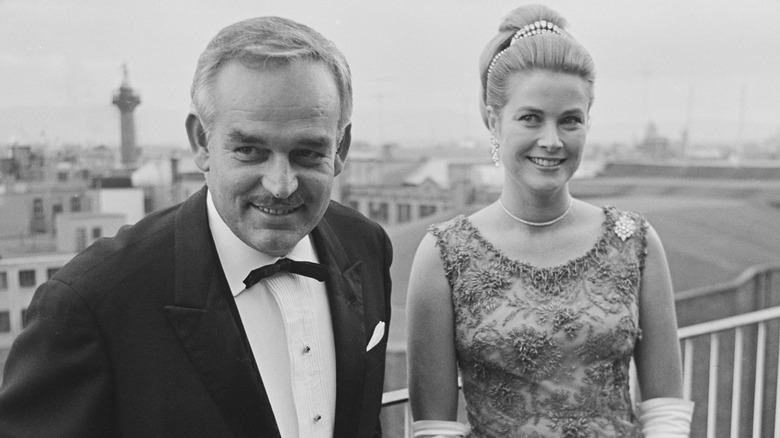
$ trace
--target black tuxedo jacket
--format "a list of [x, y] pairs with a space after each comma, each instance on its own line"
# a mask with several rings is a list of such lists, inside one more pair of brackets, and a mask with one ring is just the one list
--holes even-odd
[[[37, 290], [28, 311], [28, 324], [14, 343], [8, 358], [0, 395], [0, 437], [279, 437], [275, 419], [215, 250], [207, 221], [205, 188], [180, 205], [150, 215], [111, 238], [99, 241], [77, 256]], [[337, 399], [334, 437], [371, 437], [378, 433], [390, 307], [390, 282], [391, 244], [382, 228], [355, 212], [332, 201], [323, 220], [311, 233], [321, 263], [327, 265], [332, 273], [326, 284], [332, 318], [336, 350]], [[379, 321], [385, 321], [385, 336], [379, 345], [366, 352], [368, 340]]]

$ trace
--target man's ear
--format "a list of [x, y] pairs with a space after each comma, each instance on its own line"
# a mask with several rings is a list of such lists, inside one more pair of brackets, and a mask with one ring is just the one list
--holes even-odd
[[208, 141], [206, 131], [198, 116], [190, 112], [185, 122], [185, 125], [189, 141], [196, 165], [202, 172], [208, 172], [209, 168], [209, 158]]
[[334, 164], [334, 176], [338, 175], [343, 171], [351, 142], [351, 123], [344, 128], [344, 131], [336, 152]]

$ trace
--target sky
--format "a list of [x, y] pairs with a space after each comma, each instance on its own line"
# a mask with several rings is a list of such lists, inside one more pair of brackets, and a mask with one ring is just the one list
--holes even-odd
[[[220, 28], [245, 18], [267, 15], [283, 16], [311, 26], [336, 43], [351, 64], [354, 92], [353, 139], [377, 144], [391, 142], [413, 147], [466, 141], [486, 145], [488, 133], [479, 116], [477, 62], [484, 45], [494, 36], [505, 13], [527, 2], [499, 0], [137, 0], [0, 0], [0, 145], [18, 143], [117, 145], [119, 141], [119, 113], [110, 100], [122, 81], [122, 64], [127, 65], [130, 84], [142, 99], [135, 112], [138, 145], [187, 147], [184, 122], [189, 106], [189, 88], [198, 55]], [[560, 12], [569, 21], [569, 30], [592, 54], [596, 67], [595, 99], [588, 141], [605, 144], [637, 142], [650, 122], [657, 124], [660, 133], [676, 141], [687, 128], [692, 143], [762, 141], [780, 134], [780, 2], [771, 0], [652, 0], [552, 0], [544, 3]]]

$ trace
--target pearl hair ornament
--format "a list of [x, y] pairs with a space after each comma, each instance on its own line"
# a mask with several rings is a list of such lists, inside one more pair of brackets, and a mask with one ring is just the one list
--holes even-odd
[[508, 48], [512, 46], [519, 39], [543, 33], [549, 33], [562, 34], [562, 29], [551, 21], [541, 20], [525, 26], [516, 31], [510, 41], [509, 46], [496, 54], [489, 65], [487, 72], [488, 79], [494, 67], [498, 60]]

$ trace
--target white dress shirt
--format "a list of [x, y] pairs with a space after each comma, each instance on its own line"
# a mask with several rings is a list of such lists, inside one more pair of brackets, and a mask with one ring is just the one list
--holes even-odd
[[[232, 293], [280, 431], [282, 438], [316, 437], [329, 438], [333, 436], [336, 396], [335, 344], [325, 284], [309, 277], [288, 273], [282, 273], [263, 279], [247, 290], [242, 282], [252, 270], [264, 265], [274, 263], [278, 258], [258, 251], [247, 245], [233, 234], [217, 212], [209, 191], [207, 199], [209, 225], [223, 270]], [[285, 256], [293, 260], [319, 262], [313, 244], [308, 234]]]

